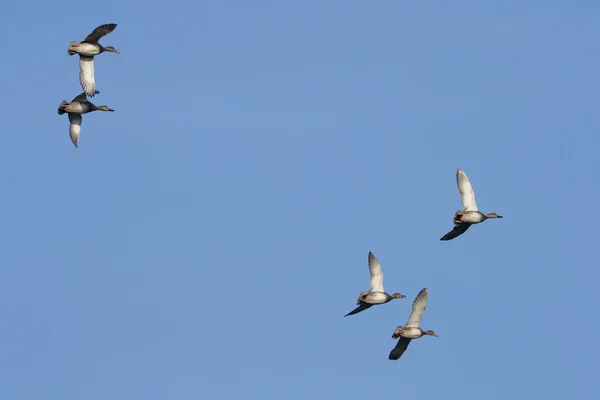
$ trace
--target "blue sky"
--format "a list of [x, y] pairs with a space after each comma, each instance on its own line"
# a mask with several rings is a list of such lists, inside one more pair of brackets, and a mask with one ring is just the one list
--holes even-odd
[[[99, 4], [31, 1], [4, 3], [0, 31], [4, 57], [0, 69], [0, 166], [3, 172], [0, 287], [0, 342], [0, 398], [13, 400], [238, 398], [277, 399], [395, 397], [452, 399], [597, 398], [598, 321], [596, 211], [600, 194], [598, 91], [600, 60], [597, 49], [599, 4], [591, 1], [471, 2], [326, 1], [122, 2], [107, 0]], [[57, 115], [58, 104], [80, 93], [77, 58], [66, 55], [70, 41], [80, 41], [98, 25], [113, 22], [119, 26], [100, 42], [122, 51], [96, 58], [97, 105], [106, 104], [116, 112], [84, 114], [79, 149], [70, 144], [67, 115]], [[463, 167], [473, 184], [480, 209], [505, 216], [474, 227], [454, 241], [440, 242], [460, 204], [454, 176]], [[413, 298], [424, 287], [429, 287], [429, 303], [421, 325], [440, 334], [414, 341], [399, 362], [388, 361], [394, 327], [406, 321]], [[409, 296], [345, 319], [360, 291], [368, 288], [367, 252], [376, 254], [385, 272], [385, 289]]]

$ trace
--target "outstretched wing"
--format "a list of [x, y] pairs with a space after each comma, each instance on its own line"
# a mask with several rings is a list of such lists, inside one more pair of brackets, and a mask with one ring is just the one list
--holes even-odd
[[83, 88], [84, 92], [87, 96], [92, 97], [96, 94], [95, 86], [94, 67], [94, 57], [80, 56], [80, 73], [79, 75], [81, 87]]
[[369, 308], [373, 305], [372, 304], [362, 303], [356, 308], [347, 314], [344, 317], [356, 314]]
[[75, 147], [78, 147], [78, 143], [80, 135], [80, 130], [82, 121], [82, 117], [81, 114], [77, 114], [69, 113], [68, 115], [70, 123], [70, 130], [69, 128], [70, 137]]
[[403, 355], [412, 339], [403, 337], [401, 337], [398, 341], [396, 345], [392, 350], [389, 355], [389, 359], [392, 360], [397, 360]]
[[[73, 99], [72, 102], [84, 102], [88, 101], [87, 98], [87, 96], [85, 92], [84, 92], [80, 94]], [[100, 92], [96, 90], [95, 89], [95, 94], [99, 94]]]
[[111, 32], [116, 28], [117, 24], [111, 23], [107, 24], [105, 24], [98, 27], [84, 39], [84, 42], [93, 43], [98, 43], [99, 39]]
[[425, 310], [428, 298], [428, 289], [424, 287], [414, 300], [412, 307], [412, 311], [405, 325], [406, 329], [412, 327], [419, 328], [420, 326], [420, 321]]
[[449, 232], [440, 239], [440, 240], [445, 241], [451, 240], [459, 236], [465, 232], [472, 225], [464, 222], [457, 225]]
[[383, 280], [384, 276], [383, 271], [376, 257], [370, 252], [369, 253], [368, 260], [369, 264], [370, 276], [370, 288], [369, 292], [384, 292], [383, 284]]
[[474, 192], [471, 184], [467, 176], [462, 169], [458, 169], [456, 174], [457, 178], [457, 185], [459, 190], [464, 211], [479, 211], [476, 204]]

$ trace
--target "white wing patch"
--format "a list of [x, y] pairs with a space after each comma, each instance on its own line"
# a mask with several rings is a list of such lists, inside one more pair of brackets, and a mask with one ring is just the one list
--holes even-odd
[[474, 192], [470, 182], [466, 174], [461, 169], [457, 169], [457, 185], [459, 190], [464, 211], [479, 211], [476, 204]]
[[70, 130], [69, 128], [70, 137], [75, 147], [78, 147], [78, 143], [80, 135], [80, 132], [82, 120], [82, 116], [79, 114], [75, 114], [69, 113], [68, 115], [70, 123]]
[[384, 276], [383, 271], [376, 257], [369, 251], [369, 256], [370, 282], [370, 288], [369, 292], [384, 292], [383, 283]]
[[87, 96], [92, 97], [96, 94], [95, 87], [95, 80], [94, 73], [95, 75], [94, 66], [94, 57], [80, 56], [80, 71], [79, 75], [80, 81], [81, 86]]
[[428, 298], [428, 289], [424, 287], [414, 300], [412, 307], [412, 311], [406, 323], [405, 327], [411, 327], [420, 328], [420, 321], [425, 310]]

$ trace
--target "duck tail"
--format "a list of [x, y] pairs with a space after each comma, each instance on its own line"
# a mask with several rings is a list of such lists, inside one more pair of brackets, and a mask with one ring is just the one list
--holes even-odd
[[358, 298], [357, 303], [359, 305], [361, 304], [361, 300], [362, 298], [366, 293], [361, 290]]
[[80, 45], [76, 42], [71, 42], [68, 49], [68, 55], [70, 56], [76, 54], [77, 54], [77, 52], [73, 50], [72, 51], [72, 47]]
[[398, 339], [400, 336], [401, 328], [403, 327], [399, 326], [395, 329], [395, 330], [393, 334], [392, 335], [392, 339]]
[[59, 106], [58, 110], [58, 114], [61, 115], [65, 113], [66, 112], [65, 109], [68, 104], [67, 102], [63, 100]]
[[461, 210], [457, 210], [454, 215], [453, 220], [454, 218], [454, 225], [457, 226], [461, 224], [462, 223], [461, 218], [463, 214], [463, 211]]

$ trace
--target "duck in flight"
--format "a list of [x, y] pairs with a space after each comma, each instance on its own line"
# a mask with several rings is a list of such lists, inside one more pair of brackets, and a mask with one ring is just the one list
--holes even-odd
[[[58, 114], [61, 115], [65, 113], [68, 113], [70, 123], [70, 127], [69, 131], [71, 139], [76, 148], [77, 148], [80, 135], [80, 131], [82, 120], [82, 114], [83, 114], [99, 110], [102, 111], [108, 111], [113, 112], [114, 110], [104, 105], [97, 106], [87, 100], [85, 91], [74, 98], [70, 103], [64, 100], [60, 104], [58, 110]], [[99, 91], [95, 91], [95, 95], [99, 93]]]
[[95, 87], [94, 56], [98, 55], [106, 51], [121, 54], [118, 50], [111, 46], [103, 46], [98, 43], [99, 39], [111, 32], [116, 28], [117, 24], [112, 23], [99, 26], [81, 42], [71, 42], [68, 49], [68, 55], [80, 54], [80, 72], [79, 76], [81, 85], [87, 96], [92, 97], [96, 94]]
[[463, 210], [456, 211], [454, 218], [454, 228], [439, 240], [446, 241], [451, 240], [466, 232], [471, 225], [480, 223], [491, 218], [503, 218], [502, 216], [495, 213], [484, 214], [478, 210], [473, 189], [467, 176], [462, 169], [458, 169], [456, 174], [457, 180], [457, 184], [460, 194]]
[[369, 251], [368, 259], [370, 274], [370, 287], [367, 293], [361, 291], [357, 301], [358, 307], [347, 314], [345, 316], [353, 315], [365, 310], [374, 305], [383, 304], [397, 298], [403, 298], [407, 296], [397, 293], [390, 295], [384, 291], [383, 282], [384, 275], [380, 264], [375, 256]]
[[400, 339], [392, 350], [389, 355], [389, 360], [398, 360], [406, 350], [411, 340], [427, 335], [438, 337], [438, 336], [433, 330], [424, 330], [420, 328], [420, 321], [425, 310], [428, 298], [428, 289], [424, 287], [414, 300], [412, 307], [412, 311], [407, 321], [405, 326], [398, 326], [395, 330], [392, 336], [393, 339]]

